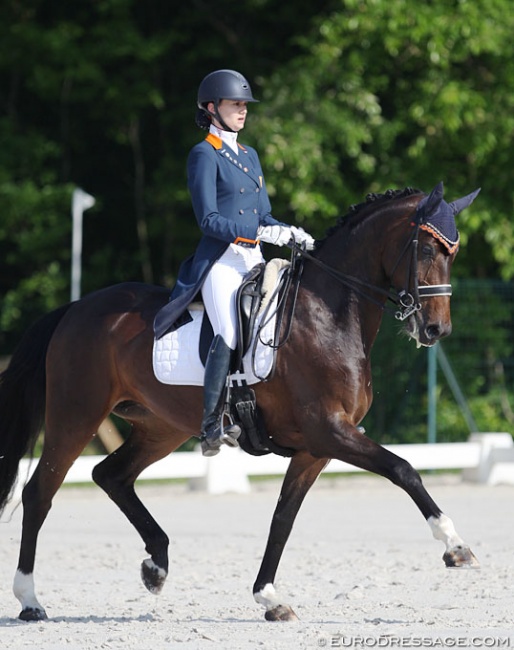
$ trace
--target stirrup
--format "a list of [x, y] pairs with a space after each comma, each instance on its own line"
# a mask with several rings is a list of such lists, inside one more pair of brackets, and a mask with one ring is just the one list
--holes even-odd
[[222, 430], [220, 434], [219, 439], [222, 443], [232, 448], [236, 448], [239, 447], [238, 439], [241, 434], [241, 428], [236, 424], [232, 424]]
[[237, 424], [233, 424], [219, 431], [219, 435], [209, 436], [202, 434], [200, 438], [202, 455], [206, 457], [212, 457], [218, 454], [223, 443], [232, 448], [240, 447], [237, 441], [241, 433], [241, 429]]

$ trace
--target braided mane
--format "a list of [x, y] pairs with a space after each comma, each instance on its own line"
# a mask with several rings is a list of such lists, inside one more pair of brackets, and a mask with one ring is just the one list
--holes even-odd
[[389, 189], [383, 193], [369, 193], [366, 197], [365, 201], [358, 204], [351, 205], [346, 215], [339, 217], [335, 225], [328, 228], [325, 234], [325, 238], [317, 243], [320, 244], [332, 235], [337, 230], [347, 223], [348, 218], [352, 217], [372, 204], [402, 198], [409, 196], [424, 193], [420, 190], [412, 187], [407, 187], [403, 189]]

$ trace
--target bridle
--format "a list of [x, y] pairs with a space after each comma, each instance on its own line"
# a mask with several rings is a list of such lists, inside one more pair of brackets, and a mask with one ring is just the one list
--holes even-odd
[[[291, 247], [293, 252], [291, 261], [293, 270], [295, 266], [295, 260], [301, 259], [301, 263], [308, 260], [320, 268], [331, 277], [377, 305], [385, 311], [392, 312], [397, 320], [403, 321], [421, 309], [421, 299], [439, 296], [452, 296], [452, 284], [425, 285], [419, 286], [417, 270], [418, 260], [419, 234], [420, 227], [423, 221], [423, 214], [416, 214], [411, 224], [413, 229], [393, 268], [392, 276], [404, 257], [410, 254], [410, 258], [403, 289], [399, 290], [390, 289], [386, 290], [355, 277], [341, 272], [318, 259], [306, 251], [305, 247], [292, 242]], [[375, 294], [380, 294], [397, 306], [392, 309], [365, 290], [367, 289]]]
[[[396, 319], [402, 322], [421, 309], [421, 299], [439, 296], [452, 296], [452, 284], [425, 285], [419, 286], [417, 270], [418, 260], [419, 232], [424, 215], [417, 210], [411, 224], [413, 228], [393, 268], [392, 276], [404, 257], [410, 254], [410, 258], [403, 289], [397, 290], [393, 289], [385, 290], [351, 275], [343, 273], [323, 262], [309, 253], [303, 244], [298, 244], [292, 240], [289, 244], [291, 251], [291, 263], [284, 275], [283, 282], [278, 285], [264, 312], [254, 341], [252, 358], [255, 369], [255, 356], [258, 341], [273, 349], [274, 353], [286, 343], [290, 335], [304, 266], [307, 260], [325, 272], [326, 274], [387, 312], [392, 313]], [[260, 340], [260, 333], [269, 320], [275, 316], [277, 320], [275, 331], [281, 332], [291, 286], [292, 288], [292, 298], [289, 302], [289, 312], [286, 329], [281, 339], [275, 342]], [[377, 293], [393, 303], [396, 307], [389, 307], [385, 301], [376, 298]], [[260, 381], [269, 381], [274, 373], [275, 363], [273, 363], [273, 369], [267, 378], [260, 377]], [[276, 296], [277, 301], [273, 309], [271, 308]]]
[[410, 262], [407, 267], [407, 272], [405, 284], [406, 288], [396, 292], [396, 296], [392, 295], [388, 291], [388, 298], [397, 305], [394, 315], [397, 320], [403, 321], [413, 314], [421, 309], [421, 298], [426, 298], [440, 296], [452, 296], [452, 288], [451, 284], [428, 285], [419, 286], [417, 269], [418, 263], [419, 232], [423, 219], [423, 214], [417, 211], [413, 221], [411, 223], [413, 230], [391, 273], [392, 276], [403, 258], [410, 249]]

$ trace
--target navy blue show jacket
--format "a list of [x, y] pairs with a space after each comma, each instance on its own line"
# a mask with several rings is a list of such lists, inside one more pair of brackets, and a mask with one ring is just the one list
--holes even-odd
[[262, 170], [257, 152], [251, 147], [239, 145], [239, 156], [215, 134], [209, 134], [206, 139], [195, 146], [189, 154], [187, 164], [188, 184], [193, 208], [202, 236], [195, 253], [184, 261], [179, 270], [177, 281], [172, 291], [169, 302], [157, 313], [154, 323], [154, 331], [157, 338], [191, 320], [187, 307], [195, 299], [211, 267], [222, 255], [231, 243], [246, 245], [258, 245], [257, 232], [259, 225], [287, 225], [272, 218], [270, 201], [267, 193]]

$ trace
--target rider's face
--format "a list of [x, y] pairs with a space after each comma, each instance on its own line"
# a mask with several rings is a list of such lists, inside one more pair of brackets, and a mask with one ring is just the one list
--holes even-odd
[[[224, 99], [219, 102], [218, 109], [220, 115], [227, 127], [229, 127], [232, 131], [237, 132], [244, 128], [247, 112], [247, 101], [224, 100]], [[214, 104], [209, 102], [208, 109], [212, 114], [214, 111]], [[213, 117], [214, 124], [220, 128], [222, 128], [217, 119]]]

